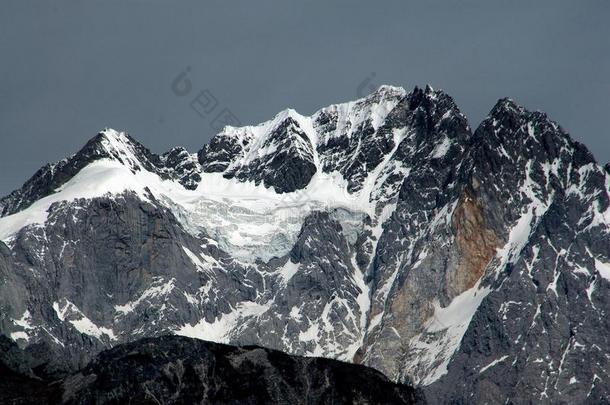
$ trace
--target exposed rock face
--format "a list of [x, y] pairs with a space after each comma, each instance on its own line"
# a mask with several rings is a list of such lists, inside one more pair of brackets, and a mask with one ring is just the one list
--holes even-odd
[[454, 297], [471, 288], [481, 279], [490, 261], [496, 255], [496, 250], [502, 246], [502, 242], [495, 233], [493, 229], [488, 228], [481, 203], [474, 198], [469, 192], [465, 191], [455, 210], [452, 220], [456, 240], [459, 262], [455, 272], [447, 274], [446, 286], [453, 290], [446, 292], [448, 296]]
[[[495, 271], [483, 280], [491, 289], [475, 313], [459, 348], [448, 367], [448, 373], [429, 387], [429, 396], [447, 401], [470, 399], [475, 402], [537, 402], [606, 403], [608, 396], [608, 334], [595, 332], [607, 329], [608, 291], [607, 265], [610, 249], [608, 230], [608, 176], [583, 146], [573, 141], [557, 126], [540, 113], [530, 113], [508, 100], [501, 100], [474, 135], [481, 146], [476, 155], [481, 158], [474, 172], [481, 184], [479, 193], [486, 202], [487, 216], [496, 229], [509, 217], [514, 224], [506, 238], [508, 243], [494, 260]], [[517, 149], [518, 153], [511, 155], [508, 151]]]
[[[6, 348], [14, 353], [12, 358], [0, 359], [0, 369], [4, 372], [0, 385], [0, 400], [9, 403], [63, 403], [67, 404], [148, 403], [278, 404], [349, 404], [409, 404], [424, 403], [420, 393], [408, 386], [395, 384], [373, 369], [326, 359], [294, 357], [280, 352], [252, 346], [240, 348], [175, 336], [150, 338], [123, 345], [101, 353], [88, 365], [77, 373], [55, 381], [37, 378], [32, 370], [21, 371], [15, 368], [14, 360], [20, 356], [14, 347]], [[0, 344], [8, 344], [0, 339]]]
[[192, 190], [196, 189], [201, 179], [201, 175], [202, 169], [198, 162], [196, 154], [191, 154], [185, 149], [181, 147], [176, 147], [171, 150], [160, 157], [161, 162], [165, 170], [173, 174], [174, 178], [187, 189]]
[[289, 109], [262, 125], [225, 129], [195, 156], [177, 148], [157, 158], [128, 136], [107, 130], [90, 142], [101, 152], [56, 167], [81, 169], [48, 170], [2, 201], [4, 216], [0, 221], [0, 299], [0, 329], [39, 361], [46, 374], [82, 367], [97, 351], [136, 339], [172, 333], [227, 343], [262, 345], [294, 354], [329, 357], [366, 364], [394, 379], [422, 386], [433, 403], [593, 402], [610, 395], [608, 323], [610, 276], [610, 174], [578, 143], [540, 112], [529, 112], [508, 99], [501, 99], [473, 134], [450, 96], [430, 88], [407, 91], [385, 86], [362, 100], [327, 107], [306, 118]]
[[235, 177], [244, 181], [254, 181], [258, 186], [261, 182], [267, 187], [273, 187], [277, 193], [292, 192], [306, 187], [316, 171], [313, 154], [313, 147], [309, 139], [296, 120], [288, 116], [257, 146], [257, 157], [247, 156], [244, 162], [231, 168], [225, 173], [225, 177], [230, 178]]
[[229, 127], [216, 137], [198, 153], [199, 161], [206, 172], [222, 172], [226, 179], [236, 178], [243, 181], [252, 181], [257, 185], [262, 184], [266, 187], [271, 187], [278, 193], [287, 193], [306, 188], [317, 169], [314, 159], [313, 145], [307, 131], [311, 132], [310, 124], [301, 116], [293, 110], [286, 110], [277, 115], [274, 120], [256, 127], [233, 128]]

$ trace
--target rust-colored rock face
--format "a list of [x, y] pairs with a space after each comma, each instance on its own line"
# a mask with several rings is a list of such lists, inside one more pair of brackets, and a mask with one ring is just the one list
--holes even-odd
[[483, 208], [480, 202], [466, 190], [455, 211], [452, 222], [455, 232], [455, 237], [458, 253], [458, 265], [455, 271], [447, 274], [447, 291], [449, 296], [454, 296], [473, 287], [483, 275], [488, 264], [495, 254], [497, 248], [501, 245], [501, 241], [492, 228], [487, 226]]

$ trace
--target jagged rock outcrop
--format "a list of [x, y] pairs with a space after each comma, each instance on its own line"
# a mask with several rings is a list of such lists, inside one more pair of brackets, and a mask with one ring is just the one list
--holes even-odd
[[584, 146], [575, 142], [543, 114], [529, 112], [507, 99], [500, 101], [475, 133], [475, 141], [482, 146], [477, 149], [473, 179], [480, 183], [477, 192], [485, 203], [486, 215], [498, 230], [509, 217], [515, 224], [504, 238], [509, 241], [492, 263], [496, 270], [483, 280], [490, 290], [474, 315], [460, 346], [448, 368], [448, 373], [429, 387], [429, 396], [447, 401], [469, 398], [476, 402], [503, 402], [502, 398], [518, 403], [537, 402], [606, 403], [608, 395], [608, 336], [603, 333], [590, 333], [607, 329], [608, 289], [607, 259], [610, 254], [610, 236], [608, 232], [608, 177]]
[[325, 107], [308, 118], [288, 109], [260, 126], [226, 128], [196, 155], [179, 148], [157, 157], [126, 135], [108, 129], [92, 140], [84, 150], [28, 181], [22, 188], [1, 201], [0, 244], [0, 329], [40, 362], [40, 369], [50, 375], [82, 367], [97, 351], [141, 338], [171, 333], [232, 344], [256, 344], [300, 355], [329, 357], [371, 365], [391, 378], [422, 387], [433, 403], [599, 402], [610, 393], [608, 323], [610, 276], [610, 173], [544, 113], [527, 111], [510, 99], [501, 99], [474, 133], [449, 95], [429, 87], [411, 91], [385, 86], [362, 100]]

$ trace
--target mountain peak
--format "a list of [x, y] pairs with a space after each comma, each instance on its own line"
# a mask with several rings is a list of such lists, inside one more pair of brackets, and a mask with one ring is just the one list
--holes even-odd
[[120, 131], [110, 128], [105, 128], [101, 130], [86, 143], [84, 147], [75, 154], [89, 153], [89, 152], [94, 150], [102, 154], [107, 153], [109, 154], [118, 153], [122, 150], [130, 149], [131, 148], [138, 143], [125, 132]]
[[[441, 90], [417, 87], [407, 94], [400, 88], [384, 86], [365, 98], [323, 108], [308, 118], [288, 108], [260, 125], [223, 129], [196, 156], [178, 147], [159, 157], [122, 132], [105, 128], [72, 157], [43, 168], [19, 190], [0, 202], [0, 211], [18, 214], [0, 219], [0, 269], [0, 302], [4, 303], [0, 331], [36, 353], [45, 344], [59, 354], [38, 364], [79, 361], [107, 347], [147, 336], [176, 334], [243, 345], [256, 343], [307, 356], [327, 356], [371, 365], [395, 379], [413, 381], [441, 399], [430, 402], [514, 402], [584, 403], [595, 385], [596, 398], [607, 398], [610, 388], [604, 378], [610, 368], [607, 313], [610, 306], [610, 175], [592, 161], [592, 156], [543, 113], [528, 111], [510, 99], [501, 99], [473, 135], [453, 99]], [[527, 381], [528, 391], [514, 381]]]
[[514, 100], [511, 98], [506, 97], [499, 99], [491, 110], [488, 116], [493, 117], [499, 115], [510, 113], [511, 114], [521, 114], [525, 112], [525, 108], [520, 105]]
[[[239, 127], [226, 127], [195, 155], [183, 149], [174, 149], [161, 156], [151, 152], [125, 132], [107, 127], [100, 131], [74, 156], [44, 168], [10, 198], [1, 201], [5, 215], [28, 206], [28, 202], [52, 193], [85, 166], [98, 159], [109, 159], [120, 163], [134, 173], [142, 170], [154, 173], [165, 179], [173, 178], [189, 189], [196, 189], [205, 173], [221, 173], [226, 179], [235, 178], [243, 182], [263, 183], [267, 188], [272, 187], [279, 192], [290, 192], [305, 188], [315, 173], [338, 174], [347, 182], [350, 193], [360, 190], [367, 179], [371, 182], [376, 174], [371, 172], [384, 168], [397, 150], [400, 159], [405, 160], [410, 155], [408, 143], [413, 142], [412, 148], [434, 149], [431, 156], [440, 157], [453, 145], [461, 150], [467, 147], [466, 141], [471, 135], [470, 126], [450, 95], [427, 84], [408, 93], [402, 87], [383, 85], [367, 96], [358, 100], [332, 105], [319, 110], [310, 116], [304, 116], [292, 108], [283, 109], [271, 119], [258, 125]], [[512, 134], [528, 120], [535, 119], [555, 125], [540, 113], [530, 113], [508, 97], [498, 101], [490, 113], [488, 123], [512, 128]], [[399, 151], [398, 147], [407, 132], [415, 134]], [[288, 170], [289, 165], [300, 166], [300, 171]], [[279, 162], [292, 162], [287, 166]]]
[[109, 128], [105, 128], [93, 137], [76, 153], [71, 156], [56, 163], [46, 165], [35, 173], [20, 189], [14, 191], [8, 196], [0, 199], [0, 217], [12, 214], [26, 208], [39, 199], [52, 194], [84, 168], [93, 162], [102, 159], [109, 159], [121, 163], [134, 173], [143, 170], [151, 171], [164, 176], [160, 169], [162, 165], [160, 158], [124, 132], [120, 132]]
[[423, 89], [416, 85], [413, 90], [406, 96], [409, 102], [407, 107], [411, 110], [414, 110], [421, 106], [426, 109], [430, 109], [436, 106], [440, 106], [440, 108], [451, 109], [457, 110], [458, 109], [452, 97], [442, 90], [440, 89], [434, 90], [428, 83]]
[[298, 119], [304, 117], [294, 109], [292, 108], [287, 108], [277, 113], [273, 120], [282, 120], [286, 118], [294, 118]]
[[403, 87], [384, 84], [377, 87], [379, 88], [364, 98], [374, 97], [373, 96], [377, 95], [390, 96], [405, 95], [406, 91]]
[[502, 136], [503, 132], [510, 133], [510, 138], [538, 137], [543, 135], [547, 140], [547, 142], [551, 142], [549, 137], [556, 139], [560, 143], [573, 143], [570, 137], [557, 123], [550, 119], [546, 113], [539, 111], [531, 111], [522, 106], [510, 98], [501, 98], [493, 107], [486, 118], [481, 124], [479, 128], [482, 129], [488, 127], [493, 128], [496, 136]]
[[106, 127], [97, 134], [107, 139], [120, 139], [125, 138], [126, 134], [124, 132], [118, 131], [112, 128]]

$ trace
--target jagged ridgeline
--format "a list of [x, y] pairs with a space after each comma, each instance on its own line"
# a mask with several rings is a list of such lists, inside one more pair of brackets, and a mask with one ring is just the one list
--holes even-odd
[[77, 154], [39, 170], [22, 188], [0, 200], [0, 306], [0, 330], [36, 359], [39, 371], [49, 374], [80, 368], [101, 350], [146, 337], [174, 334], [231, 344], [256, 344], [292, 354], [332, 358], [371, 366], [395, 381], [411, 383], [424, 390], [432, 403], [558, 403], [600, 403], [610, 394], [610, 324], [610, 175], [589, 152], [543, 113], [528, 111], [507, 98], [500, 100], [474, 132], [449, 95], [429, 87], [410, 91], [385, 86], [363, 99], [327, 107], [305, 117], [290, 109], [257, 126], [227, 127], [195, 154], [178, 147], [158, 157], [128, 135], [108, 129], [98, 134]]
[[192, 404], [243, 404], [252, 405], [285, 404], [305, 405], [314, 404], [424, 404], [421, 392], [405, 385], [391, 382], [381, 373], [368, 367], [327, 359], [292, 356], [281, 352], [253, 346], [235, 347], [178, 336], [166, 336], [144, 339], [120, 345], [99, 354], [84, 368], [61, 378], [40, 376], [25, 366], [29, 360], [8, 338], [0, 335], [0, 403], [5, 404], [121, 404], [164, 404], [169, 403]]

